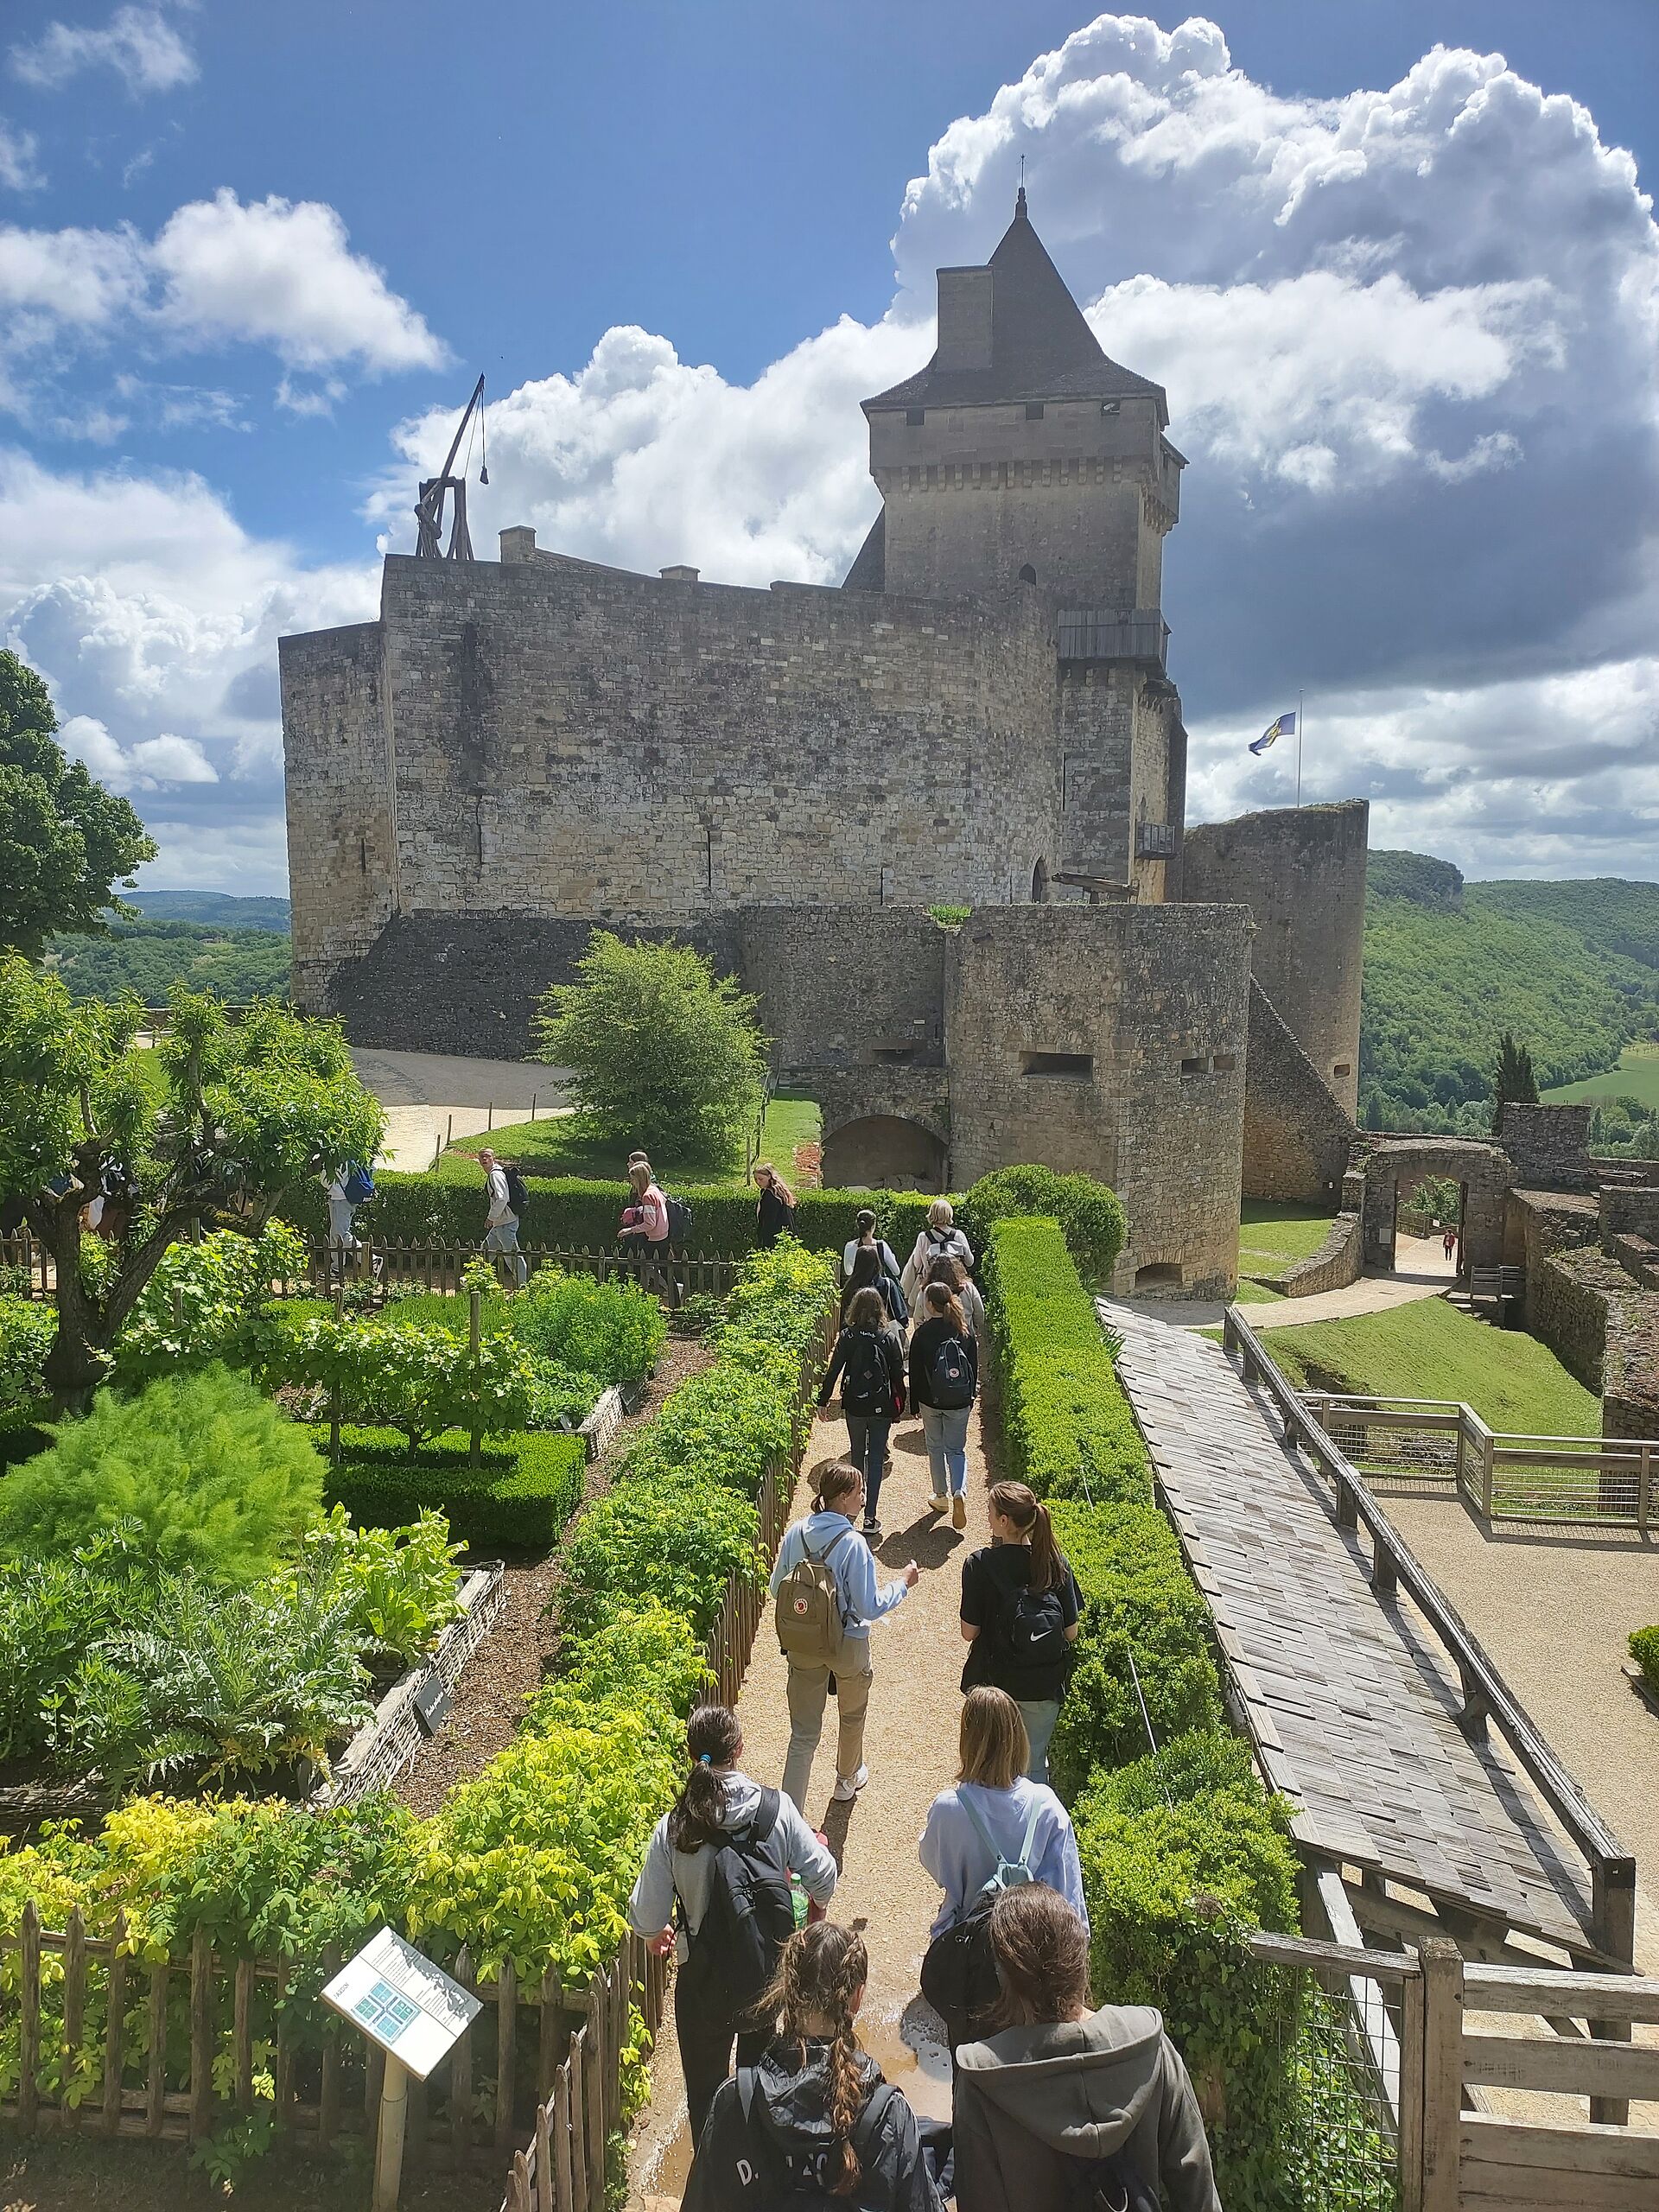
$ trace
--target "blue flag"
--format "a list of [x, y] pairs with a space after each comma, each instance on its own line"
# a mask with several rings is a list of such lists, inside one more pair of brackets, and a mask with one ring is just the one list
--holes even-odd
[[1260, 755], [1270, 747], [1280, 736], [1294, 734], [1296, 728], [1296, 712], [1293, 710], [1280, 715], [1269, 726], [1261, 737], [1249, 744], [1249, 750], [1255, 755]]

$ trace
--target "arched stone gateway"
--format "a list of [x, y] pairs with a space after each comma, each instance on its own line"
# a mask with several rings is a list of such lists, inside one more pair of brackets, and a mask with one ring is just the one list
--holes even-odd
[[1462, 1186], [1462, 1218], [1459, 1255], [1459, 1271], [1498, 1266], [1503, 1259], [1505, 1198], [1514, 1179], [1511, 1164], [1500, 1146], [1448, 1138], [1421, 1137], [1377, 1141], [1369, 1146], [1358, 1161], [1365, 1179], [1362, 1216], [1362, 1261], [1365, 1268], [1389, 1268], [1395, 1265], [1396, 1216], [1401, 1194], [1429, 1177], [1450, 1179]]
[[946, 1182], [947, 1157], [944, 1145], [936, 1135], [919, 1123], [898, 1116], [876, 1114], [849, 1121], [825, 1137], [822, 1172], [826, 1185], [943, 1192]]

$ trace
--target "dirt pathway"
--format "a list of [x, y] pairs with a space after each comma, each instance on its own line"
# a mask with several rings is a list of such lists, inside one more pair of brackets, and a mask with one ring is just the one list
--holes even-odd
[[[901, 1606], [872, 1630], [874, 1684], [865, 1742], [871, 1780], [855, 1805], [833, 1804], [833, 1708], [814, 1767], [807, 1813], [827, 1834], [842, 1872], [830, 1915], [861, 1929], [869, 1954], [870, 1978], [860, 2027], [867, 2047], [918, 2111], [950, 2116], [948, 2055], [926, 2036], [932, 2017], [918, 2001], [918, 1973], [940, 1895], [916, 1858], [918, 1844], [932, 1799], [955, 1776], [963, 1644], [959, 1635], [960, 1562], [967, 1551], [988, 1541], [984, 1495], [989, 1480], [982, 1410], [976, 1410], [969, 1436], [969, 1526], [958, 1534], [926, 1510], [931, 1490], [919, 1421], [904, 1421], [893, 1433], [893, 1470], [880, 1494], [885, 1536], [877, 1556], [885, 1579], [914, 1558], [923, 1579]], [[683, 2094], [671, 2008], [652, 2064], [652, 2100], [636, 2126], [630, 2154], [631, 2208], [654, 2196], [677, 2203], [690, 2162]], [[781, 1777], [788, 1738], [785, 1666], [767, 1620], [762, 1623], [739, 1708], [745, 1739], [744, 1768], [759, 1781], [776, 1783]], [[833, 1410], [825, 1413], [808, 1446], [807, 1463], [846, 1451], [846, 1429]], [[803, 1479], [794, 1510], [805, 1502]]]

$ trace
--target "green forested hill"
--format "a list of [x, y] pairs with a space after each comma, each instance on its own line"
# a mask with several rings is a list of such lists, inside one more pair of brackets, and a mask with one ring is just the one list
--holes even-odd
[[241, 896], [214, 891], [169, 890], [141, 890], [124, 895], [124, 900], [152, 920], [204, 923], [231, 929], [262, 929], [287, 935], [290, 927], [290, 901], [284, 896]]
[[53, 941], [48, 955], [76, 998], [115, 998], [131, 992], [149, 1005], [161, 1005], [175, 980], [236, 1004], [257, 996], [285, 995], [290, 985], [289, 937], [262, 923], [245, 927], [225, 927], [206, 923], [144, 918], [115, 923], [108, 937], [60, 937]]
[[1374, 852], [1370, 855], [1360, 1061], [1361, 1116], [1369, 1128], [1484, 1130], [1490, 1127], [1492, 1063], [1499, 1033], [1507, 1028], [1529, 1046], [1540, 1088], [1575, 1081], [1613, 1066], [1626, 1042], [1659, 1033], [1659, 884], [1605, 879], [1555, 882], [1510, 881], [1465, 884], [1451, 865], [1408, 853]]

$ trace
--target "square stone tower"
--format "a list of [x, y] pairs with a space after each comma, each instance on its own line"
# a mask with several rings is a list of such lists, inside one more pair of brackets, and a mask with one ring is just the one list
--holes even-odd
[[925, 597], [996, 593], [1027, 582], [1055, 594], [1063, 611], [1109, 629], [1118, 651], [1126, 650], [1136, 623], [1160, 644], [1161, 541], [1178, 517], [1181, 457], [1165, 435], [1169, 416], [1162, 387], [1112, 361], [1103, 350], [1030, 223], [1022, 187], [1013, 222], [985, 266], [939, 269], [938, 349], [924, 369], [862, 404], [870, 427], [871, 468], [885, 505], [847, 584]]

